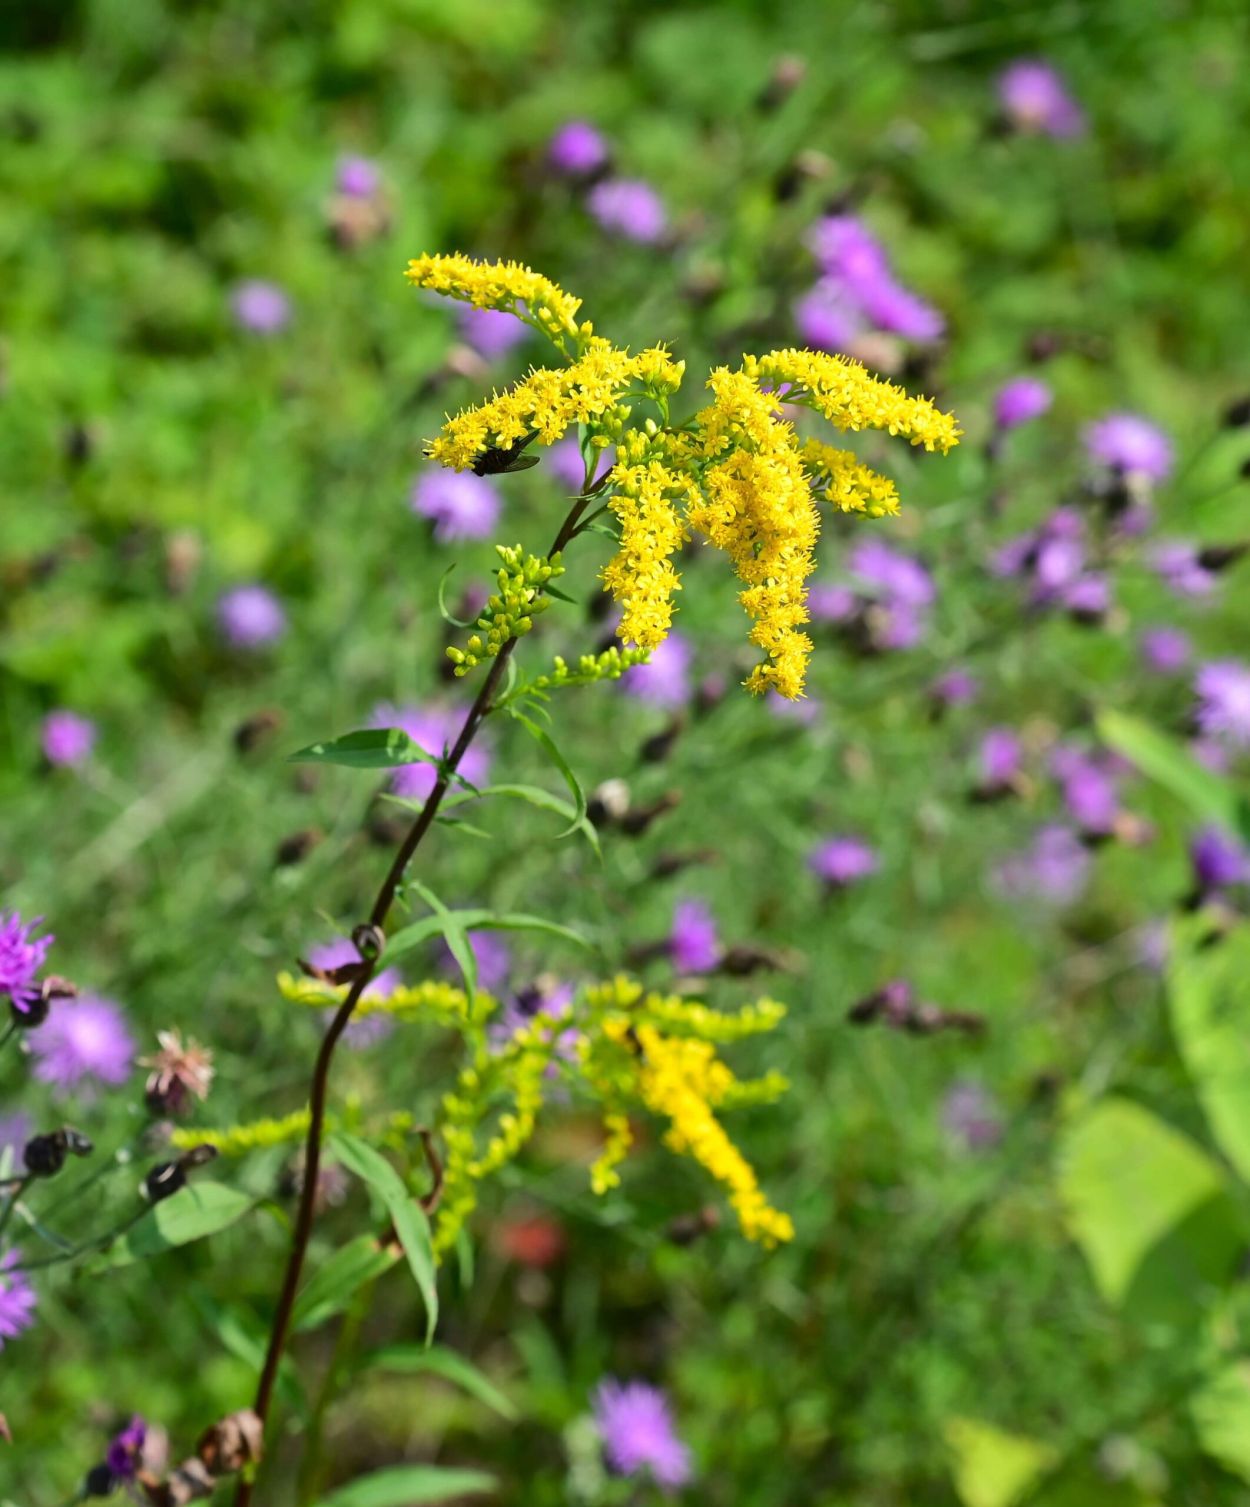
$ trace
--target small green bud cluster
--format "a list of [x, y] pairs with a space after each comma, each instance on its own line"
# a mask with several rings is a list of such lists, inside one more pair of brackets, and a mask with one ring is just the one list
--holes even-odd
[[592, 654], [581, 655], [575, 665], [569, 665], [563, 657], [555, 656], [553, 670], [537, 678], [525, 688], [527, 693], [540, 693], [564, 686], [589, 684], [601, 681], [619, 679], [628, 669], [649, 660], [649, 651], [635, 647], [623, 649], [613, 646], [596, 656]]
[[498, 592], [489, 598], [475, 625], [482, 632], [471, 635], [464, 649], [451, 646], [445, 651], [455, 666], [454, 675], [463, 676], [484, 660], [494, 658], [510, 638], [525, 636], [533, 627], [535, 618], [550, 606], [550, 598], [543, 593], [547, 583], [565, 573], [558, 553], [549, 559], [524, 554], [521, 546], [497, 545], [496, 549], [503, 563], [497, 574]]

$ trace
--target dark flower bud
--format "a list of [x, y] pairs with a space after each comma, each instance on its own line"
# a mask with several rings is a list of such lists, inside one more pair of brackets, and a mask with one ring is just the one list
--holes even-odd
[[64, 1166], [68, 1150], [63, 1132], [54, 1132], [34, 1137], [25, 1144], [23, 1151], [23, 1162], [28, 1172], [34, 1177], [50, 1177], [56, 1175]]
[[295, 770], [292, 776], [292, 786], [299, 795], [312, 795], [318, 787], [320, 780], [320, 772], [317, 768], [310, 766], [304, 766]]
[[197, 1455], [205, 1467], [214, 1474], [228, 1474], [238, 1472], [246, 1465], [260, 1460], [263, 1446], [263, 1426], [257, 1414], [248, 1408], [228, 1415], [206, 1431], [197, 1444]]
[[180, 1161], [160, 1164], [149, 1172], [143, 1184], [145, 1195], [152, 1204], [158, 1203], [178, 1192], [186, 1185], [186, 1175], [183, 1165]]
[[769, 81], [757, 97], [756, 106], [761, 112], [768, 113], [775, 111], [802, 82], [808, 72], [805, 60], [797, 55], [789, 54], [781, 56], [774, 65]]
[[89, 426], [81, 422], [73, 422], [65, 431], [63, 439], [63, 452], [66, 460], [72, 468], [77, 468], [87, 463], [91, 457], [95, 448], [96, 436]]
[[714, 862], [718, 856], [714, 850], [703, 849], [684, 852], [669, 852], [658, 855], [652, 865], [648, 876], [655, 881], [672, 877], [689, 867]]
[[600, 784], [591, 794], [587, 808], [587, 814], [594, 827], [600, 828], [622, 820], [630, 809], [631, 793], [625, 781], [620, 779], [610, 779]]
[[295, 865], [303, 861], [322, 842], [324, 834], [318, 828], [309, 828], [294, 833], [282, 839], [277, 846], [274, 857], [275, 866], [282, 867]]
[[219, 1152], [217, 1147], [210, 1143], [201, 1143], [189, 1149], [180, 1160], [184, 1170], [192, 1170], [210, 1163], [217, 1158]]
[[685, 726], [685, 716], [679, 715], [672, 719], [664, 729], [645, 740], [640, 749], [640, 756], [643, 761], [651, 763], [661, 762], [668, 758]]
[[40, 1025], [47, 1019], [50, 1009], [49, 1002], [40, 995], [29, 1000], [24, 1008], [20, 1008], [10, 999], [10, 1011], [11, 1019], [18, 1029], [23, 1030], [32, 1029]]
[[284, 719], [281, 711], [266, 708], [249, 717], [236, 728], [233, 737], [235, 746], [240, 754], [249, 754], [281, 728]]
[[116, 1483], [112, 1471], [106, 1463], [101, 1463], [92, 1468], [85, 1477], [83, 1488], [83, 1496], [87, 1498], [96, 1497], [108, 1497], [113, 1494]]
[[1245, 459], [1239, 468], [1239, 476], [1243, 478], [1250, 478], [1250, 458]]
[[1223, 419], [1224, 426], [1230, 428], [1240, 428], [1250, 426], [1250, 395], [1246, 395], [1235, 400], [1228, 405], [1224, 412]]
[[793, 971], [799, 961], [791, 954], [777, 949], [748, 944], [738, 944], [729, 948], [720, 960], [718, 971], [733, 977], [745, 977], [760, 971]]
[[1197, 562], [1200, 567], [1213, 573], [1221, 572], [1242, 558], [1250, 547], [1250, 541], [1221, 546], [1211, 546], [1201, 549], [1197, 555]]

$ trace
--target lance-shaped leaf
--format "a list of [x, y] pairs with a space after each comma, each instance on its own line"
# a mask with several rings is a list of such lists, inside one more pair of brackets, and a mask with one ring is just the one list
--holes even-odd
[[1188, 808], [1198, 820], [1213, 823], [1229, 831], [1246, 831], [1246, 806], [1229, 782], [1199, 763], [1181, 743], [1144, 721], [1113, 709], [1103, 709], [1097, 716], [1098, 735], [1111, 748], [1125, 756], [1143, 774], [1167, 789]]
[[314, 1328], [343, 1309], [360, 1288], [389, 1269], [398, 1258], [394, 1251], [383, 1246], [371, 1235], [361, 1235], [344, 1245], [325, 1262], [299, 1292], [293, 1309], [293, 1325], [298, 1330]]
[[253, 1207], [254, 1200], [247, 1194], [220, 1182], [201, 1180], [188, 1185], [155, 1205], [135, 1226], [109, 1245], [88, 1267], [93, 1271], [123, 1266], [208, 1237], [232, 1225]]
[[484, 1472], [468, 1469], [430, 1465], [411, 1465], [384, 1468], [354, 1481], [319, 1499], [315, 1507], [419, 1507], [423, 1504], [444, 1502], [470, 1495], [489, 1493], [495, 1489], [495, 1479]]

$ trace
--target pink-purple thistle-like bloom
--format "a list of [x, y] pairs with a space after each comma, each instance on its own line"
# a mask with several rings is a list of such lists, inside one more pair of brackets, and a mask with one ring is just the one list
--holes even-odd
[[1114, 829], [1120, 808], [1118, 789], [1114, 769], [1107, 760], [1078, 749], [1060, 746], [1051, 757], [1051, 771], [1059, 782], [1065, 806], [1069, 814], [1083, 832], [1092, 836], [1105, 836]]
[[1090, 426], [1085, 433], [1086, 449], [1092, 460], [1124, 475], [1138, 477], [1153, 483], [1160, 483], [1167, 479], [1173, 467], [1173, 450], [1168, 436], [1158, 427], [1140, 415], [1121, 412], [1110, 414]]
[[709, 907], [700, 900], [681, 900], [675, 906], [669, 940], [670, 957], [676, 972], [684, 974], [703, 973], [714, 969], [720, 960], [722, 952], [715, 920]]
[[867, 327], [861, 309], [835, 278], [823, 278], [795, 302], [793, 312], [795, 327], [804, 345], [816, 349], [831, 352], [846, 352]]
[[35, 1061], [33, 1075], [64, 1095], [81, 1086], [116, 1086], [126, 1081], [134, 1061], [136, 1047], [120, 1004], [95, 995], [82, 995], [75, 999], [58, 1000], [45, 1022], [29, 1033], [28, 1040]]
[[105, 1461], [106, 1466], [116, 1481], [121, 1482], [133, 1480], [141, 1463], [147, 1435], [146, 1421], [140, 1415], [134, 1415], [129, 1422], [110, 1442]]
[[941, 1118], [943, 1129], [964, 1150], [974, 1152], [990, 1149], [1001, 1140], [1003, 1132], [1002, 1118], [995, 1104], [983, 1086], [974, 1079], [958, 1079], [948, 1090], [942, 1103]]
[[654, 189], [642, 180], [605, 179], [594, 186], [587, 197], [587, 205], [592, 216], [602, 228], [625, 239], [642, 244], [654, 244], [662, 238], [668, 227], [667, 215], [662, 201]]
[[1023, 752], [1019, 737], [1012, 729], [1004, 727], [992, 727], [983, 735], [977, 751], [978, 789], [986, 795], [1000, 794], [1010, 789], [1020, 774]]
[[33, 1324], [36, 1304], [36, 1295], [25, 1273], [13, 1270], [20, 1263], [20, 1253], [11, 1247], [0, 1256], [0, 1349]]
[[844, 349], [866, 326], [914, 341], [932, 341], [942, 334], [946, 324], [940, 312], [900, 283], [894, 275], [883, 246], [857, 216], [844, 214], [823, 217], [811, 228], [806, 242], [822, 268], [823, 277], [794, 309], [801, 331], [824, 349]]
[[245, 649], [260, 648], [282, 638], [287, 626], [285, 611], [276, 596], [267, 588], [259, 584], [247, 584], [233, 588], [222, 594], [217, 603], [217, 621], [222, 636], [231, 647]]
[[1039, 829], [1029, 847], [1005, 860], [998, 866], [997, 877], [1002, 890], [1011, 897], [1032, 899], [1058, 906], [1070, 905], [1081, 896], [1089, 880], [1092, 864], [1091, 856], [1074, 832], [1062, 825], [1049, 825]]
[[[441, 758], [460, 732], [464, 715], [441, 707], [397, 706], [384, 702], [375, 709], [370, 725], [379, 728], [394, 728], [405, 732], [412, 741], [435, 759]], [[432, 762], [415, 761], [392, 770], [391, 786], [394, 793], [404, 798], [423, 801], [428, 798], [437, 780], [437, 768]], [[479, 740], [470, 745], [460, 762], [458, 772], [470, 785], [479, 786], [487, 784], [492, 759]]]
[[531, 333], [529, 325], [510, 311], [464, 306], [457, 310], [457, 321], [461, 338], [484, 358], [489, 360], [501, 357], [525, 341]]
[[278, 333], [288, 324], [291, 311], [288, 296], [278, 285], [265, 280], [251, 279], [237, 285], [231, 296], [231, 307], [236, 323], [247, 332], [266, 336]]
[[557, 172], [574, 177], [585, 177], [603, 168], [609, 160], [609, 147], [601, 133], [587, 121], [578, 119], [567, 122], [556, 131], [547, 145], [547, 160]]
[[1200, 892], [1205, 893], [1250, 881], [1250, 854], [1241, 842], [1217, 826], [1205, 826], [1196, 833], [1189, 844], [1189, 856], [1195, 882]]
[[852, 574], [869, 588], [875, 595], [891, 604], [902, 604], [923, 609], [933, 603], [936, 591], [932, 577], [922, 563], [879, 539], [865, 539], [852, 550], [848, 562]]
[[1154, 571], [1173, 594], [1182, 598], [1201, 599], [1213, 595], [1219, 584], [1218, 577], [1202, 563], [1198, 546], [1186, 540], [1159, 540], [1150, 551], [1149, 562]]
[[691, 1480], [692, 1468], [689, 1451], [677, 1436], [667, 1401], [662, 1390], [641, 1381], [620, 1382], [605, 1378], [594, 1395], [594, 1419], [603, 1442], [607, 1464], [618, 1474], [632, 1476], [648, 1474], [663, 1488], [675, 1490]]
[[493, 483], [487, 478], [474, 475], [471, 471], [457, 472], [438, 468], [424, 471], [416, 480], [410, 498], [410, 506], [415, 513], [432, 521], [436, 540], [443, 544], [488, 538], [494, 533], [501, 506], [499, 495]]
[[1053, 394], [1047, 383], [1035, 376], [1024, 375], [1005, 383], [996, 393], [994, 401], [994, 422], [1000, 430], [1012, 429], [1033, 421], [1047, 412], [1053, 402]]
[[26, 924], [18, 912], [0, 913], [0, 995], [7, 995], [14, 1009], [23, 1014], [27, 1014], [41, 995], [35, 979], [45, 963], [47, 954], [55, 939], [51, 934], [40, 937], [34, 934], [43, 925], [41, 917]]
[[1192, 656], [1192, 644], [1188, 636], [1182, 630], [1167, 626], [1144, 629], [1140, 636], [1139, 645], [1142, 661], [1149, 670], [1159, 675], [1170, 675], [1178, 673], [1188, 665]]
[[339, 161], [336, 174], [336, 187], [339, 193], [350, 198], [368, 199], [377, 194], [381, 186], [381, 176], [376, 163], [368, 158], [355, 154], [342, 157]]
[[1199, 700], [1195, 719], [1203, 736], [1215, 738], [1236, 749], [1250, 748], [1250, 666], [1236, 659], [1207, 662], [1199, 668], [1195, 681], [1195, 690]]
[[843, 623], [852, 618], [856, 613], [858, 602], [854, 589], [846, 585], [820, 582], [815, 584], [809, 589], [807, 606], [812, 620], [818, 622]]
[[1008, 120], [1019, 130], [1063, 139], [1081, 135], [1085, 125], [1083, 113], [1070, 94], [1064, 81], [1051, 64], [1039, 59], [1021, 59], [1012, 63], [999, 75], [997, 86], [999, 102]]
[[968, 705], [975, 701], [980, 691], [980, 683], [971, 672], [961, 667], [953, 667], [937, 677], [929, 686], [929, 693], [934, 702], [943, 708]]
[[96, 741], [97, 729], [92, 721], [68, 709], [56, 709], [46, 715], [41, 725], [41, 748], [47, 763], [55, 767], [81, 768], [89, 760]]
[[843, 889], [873, 874], [878, 868], [878, 856], [867, 843], [852, 835], [839, 835], [827, 839], [818, 844], [809, 855], [808, 866], [814, 874], [832, 889]]
[[621, 678], [621, 685], [628, 694], [640, 700], [662, 708], [675, 709], [687, 703], [691, 694], [690, 671], [693, 655], [687, 640], [677, 632], [670, 632], [666, 639], [652, 651], [649, 661], [629, 668]]
[[[345, 1044], [357, 1049], [364, 1049], [390, 1036], [394, 1023], [390, 1017], [379, 1012], [354, 1016], [349, 1022], [344, 1033]], [[361, 961], [359, 951], [349, 938], [339, 938], [310, 948], [307, 960], [313, 967], [327, 972]], [[385, 998], [403, 983], [398, 969], [387, 967], [373, 977], [362, 993], [361, 999]]]

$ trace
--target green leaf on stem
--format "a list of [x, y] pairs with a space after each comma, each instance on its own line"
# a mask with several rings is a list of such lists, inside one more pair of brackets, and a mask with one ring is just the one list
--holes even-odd
[[426, 762], [437, 766], [442, 762], [440, 758], [430, 754], [399, 728], [375, 728], [358, 730], [331, 740], [310, 745], [289, 756], [288, 762], [328, 763], [347, 767], [375, 769], [400, 767], [415, 762]]
[[1216, 824], [1228, 831], [1250, 835], [1250, 817], [1246, 805], [1229, 782], [1200, 764], [1181, 743], [1144, 721], [1112, 709], [1103, 709], [1097, 716], [1097, 730], [1104, 743], [1130, 760], [1141, 773], [1167, 789], [1200, 820]]
[[[444, 801], [444, 808], [452, 807], [476, 798], [501, 797], [521, 800], [537, 808], [553, 812], [571, 824], [572, 830], [581, 831], [598, 856], [600, 851], [598, 834], [593, 825], [584, 814], [579, 819], [576, 805], [540, 787], [527, 784], [509, 784], [483, 786], [472, 794], [465, 792], [454, 794]], [[567, 834], [561, 831], [556, 840]]]
[[383, 1246], [371, 1235], [365, 1234], [355, 1238], [335, 1252], [314, 1274], [297, 1295], [293, 1311], [293, 1327], [297, 1330], [313, 1329], [342, 1310], [361, 1287], [389, 1270], [399, 1258], [394, 1251]]
[[426, 1349], [410, 1345], [390, 1345], [366, 1354], [360, 1362], [360, 1370], [374, 1369], [405, 1373], [426, 1373], [436, 1375], [458, 1386], [510, 1422], [518, 1417], [518, 1409], [499, 1388], [473, 1364], [458, 1353], [439, 1345]]
[[451, 574], [458, 567], [453, 561], [442, 574], [439, 581], [437, 592], [437, 603], [440, 614], [447, 623], [459, 629], [466, 629], [474, 625], [472, 620], [461, 620], [454, 616], [446, 606], [445, 599], [446, 585]]
[[544, 751], [565, 780], [573, 797], [575, 808], [574, 821], [558, 836], [563, 837], [581, 829], [581, 825], [586, 818], [587, 806], [586, 797], [574, 772], [550, 735], [530, 717], [510, 704], [505, 710], [522, 724]]
[[[534, 915], [510, 912], [497, 912], [486, 909], [464, 909], [446, 912], [462, 931], [486, 930], [533, 931], [571, 942], [584, 949], [593, 950], [595, 946], [586, 937], [572, 928]], [[387, 964], [393, 963], [435, 935], [445, 934], [446, 920], [440, 915], [427, 917], [394, 934], [387, 942], [382, 961]]]
[[491, 1476], [478, 1470], [430, 1465], [390, 1466], [360, 1478], [319, 1499], [315, 1507], [418, 1507], [422, 1504], [442, 1502], [472, 1494], [488, 1493], [495, 1489], [497, 1481]]
[[435, 914], [430, 919], [435, 921], [462, 976], [466, 994], [471, 1002], [477, 991], [477, 971], [476, 958], [459, 913], [449, 910], [434, 892], [414, 879], [410, 886], [430, 908]]
[[212, 1181], [196, 1181], [158, 1203], [131, 1229], [119, 1237], [88, 1264], [88, 1272], [108, 1270], [160, 1255], [166, 1251], [205, 1238], [230, 1226], [253, 1208], [254, 1201], [250, 1196], [223, 1183]]
[[428, 1220], [394, 1168], [382, 1155], [360, 1138], [338, 1131], [330, 1137], [328, 1144], [331, 1152], [341, 1164], [369, 1185], [380, 1197], [391, 1219], [426, 1308], [426, 1343], [431, 1343], [438, 1314], [436, 1269]]

